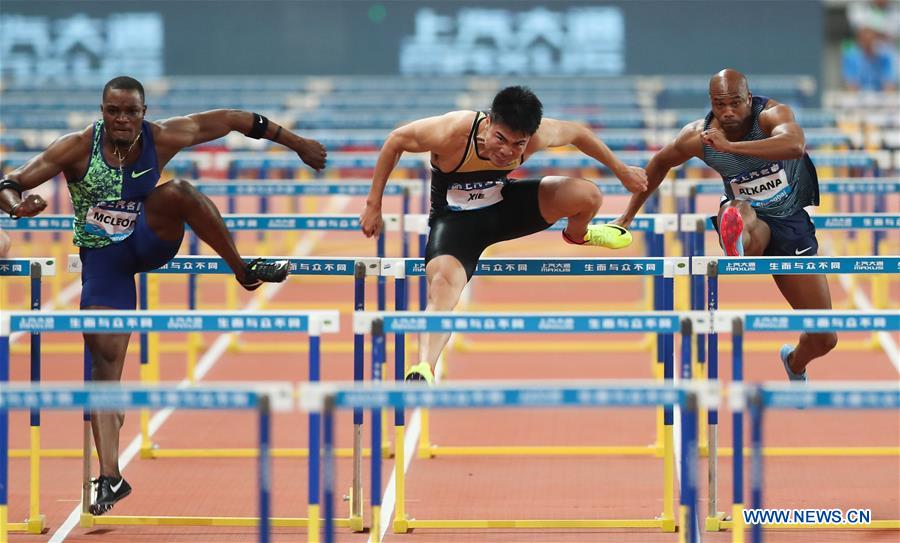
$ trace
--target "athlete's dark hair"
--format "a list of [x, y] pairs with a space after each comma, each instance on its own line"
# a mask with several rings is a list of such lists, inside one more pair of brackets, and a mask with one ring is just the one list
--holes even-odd
[[515, 131], [521, 132], [530, 136], [536, 132], [541, 122], [543, 109], [541, 101], [529, 88], [522, 86], [511, 86], [500, 91], [493, 100], [491, 108], [491, 116], [493, 121], [498, 122]]
[[142, 84], [137, 80], [128, 76], [118, 76], [107, 82], [103, 89], [102, 96], [104, 100], [109, 89], [122, 90], [137, 90], [143, 104], [145, 101], [145, 93]]

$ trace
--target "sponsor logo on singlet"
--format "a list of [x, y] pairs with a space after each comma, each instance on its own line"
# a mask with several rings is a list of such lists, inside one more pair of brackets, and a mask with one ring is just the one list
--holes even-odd
[[102, 202], [91, 207], [88, 211], [85, 218], [85, 232], [93, 235], [107, 238], [113, 242], [119, 242], [130, 236], [133, 231], [142, 206], [141, 202], [119, 200], [114, 202]]
[[791, 192], [786, 173], [780, 162], [774, 162], [762, 168], [743, 173], [728, 180], [733, 192], [735, 199], [749, 200], [753, 206], [771, 205], [781, 200]]
[[447, 202], [450, 209], [459, 211], [466, 210], [473, 210], [488, 207], [503, 200], [502, 190], [506, 183], [505, 179], [481, 182], [453, 183], [449, 183], [447, 194]]

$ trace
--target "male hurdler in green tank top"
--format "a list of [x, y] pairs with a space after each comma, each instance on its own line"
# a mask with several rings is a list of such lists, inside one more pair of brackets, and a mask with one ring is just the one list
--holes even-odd
[[120, 168], [110, 165], [102, 154], [104, 131], [104, 120], [98, 120], [93, 127], [92, 147], [87, 170], [83, 178], [68, 183], [74, 210], [74, 244], [79, 247], [90, 248], [100, 248], [122, 241], [132, 234], [145, 199], [156, 186], [160, 178], [157, 155], [151, 128], [147, 121], [143, 121], [137, 143], [141, 144], [141, 154], [136, 162]]
[[[299, 158], [317, 170], [325, 166], [325, 149], [318, 142], [300, 137], [253, 112], [220, 109], [153, 122], [147, 120], [143, 85], [131, 77], [117, 77], [107, 83], [102, 92], [102, 119], [80, 131], [66, 135], [0, 181], [0, 209], [14, 218], [35, 216], [46, 208], [46, 203], [38, 194], [22, 195], [60, 174], [65, 175], [75, 209], [74, 243], [79, 246], [82, 265], [81, 308], [95, 310], [134, 310], [136, 302], [135, 274], [156, 269], [169, 261], [178, 252], [186, 225], [222, 257], [244, 289], [254, 290], [265, 282], [281, 282], [288, 276], [289, 261], [243, 260], [214, 204], [185, 180], [177, 179], [156, 186], [167, 163], [182, 149], [223, 137], [232, 131], [280, 143], [296, 152]], [[103, 411], [92, 413], [91, 421], [100, 468], [95, 497], [88, 512], [101, 516], [132, 491], [122, 476], [118, 464], [119, 435], [125, 414]], [[117, 382], [122, 374], [130, 333], [84, 333], [85, 346], [90, 355], [93, 380]]]

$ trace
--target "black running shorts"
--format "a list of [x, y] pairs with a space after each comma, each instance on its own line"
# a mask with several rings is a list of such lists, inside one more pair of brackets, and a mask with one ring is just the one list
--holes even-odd
[[480, 256], [487, 247], [497, 242], [519, 238], [547, 229], [551, 225], [544, 220], [540, 212], [538, 195], [540, 179], [525, 179], [523, 180], [511, 180], [502, 190], [503, 200], [486, 208], [465, 211], [433, 210], [429, 223], [431, 229], [426, 248], [425, 260], [426, 264], [436, 257], [443, 255], [452, 255], [462, 263], [467, 275], [467, 279], [471, 279]]

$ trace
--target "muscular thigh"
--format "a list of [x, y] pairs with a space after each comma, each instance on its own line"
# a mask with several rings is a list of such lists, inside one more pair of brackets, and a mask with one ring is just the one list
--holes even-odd
[[136, 291], [135, 287], [136, 259], [128, 244], [121, 242], [97, 249], [81, 248], [80, 253], [82, 264], [82, 290], [80, 308], [85, 309], [96, 307], [123, 310], [132, 310], [136, 308]]
[[793, 309], [831, 309], [832, 304], [826, 275], [774, 275], [773, 279], [786, 300]]
[[163, 239], [150, 227], [148, 213], [146, 209], [137, 218], [134, 233], [125, 241], [130, 245], [135, 258], [135, 267], [138, 272], [150, 271], [158, 268], [169, 262], [179, 251], [183, 235], [183, 225], [179, 226], [182, 235], [174, 239]]
[[431, 219], [431, 227], [426, 248], [425, 261], [427, 265], [437, 258], [443, 256], [451, 256], [460, 262], [465, 270], [467, 279], [471, 278], [474, 273], [478, 260], [486, 247], [490, 244], [489, 237], [489, 225], [492, 220], [491, 215], [484, 213], [485, 209], [472, 211], [438, 213]]

